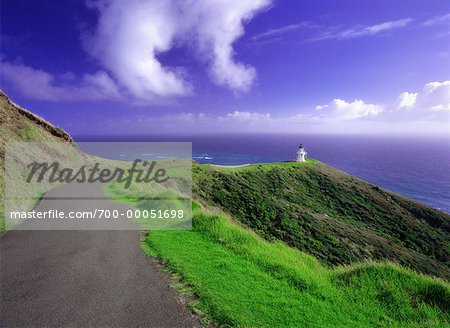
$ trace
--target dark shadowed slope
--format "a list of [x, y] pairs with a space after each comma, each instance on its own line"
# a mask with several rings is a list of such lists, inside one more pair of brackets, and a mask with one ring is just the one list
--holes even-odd
[[346, 264], [368, 260], [389, 260], [424, 273], [450, 279], [449, 257], [450, 251], [450, 215], [394, 193], [384, 190], [317, 161], [311, 160], [305, 163], [284, 163], [257, 165], [231, 169], [225, 168], [216, 168], [206, 165], [197, 165], [194, 169], [194, 192], [209, 204], [220, 207], [268, 239], [280, 239], [297, 248], [306, 251], [329, 264]]

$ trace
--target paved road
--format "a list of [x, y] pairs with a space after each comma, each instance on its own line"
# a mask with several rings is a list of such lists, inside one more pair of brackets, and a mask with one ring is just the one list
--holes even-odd
[[213, 164], [210, 165], [217, 167], [230, 168], [234, 168], [245, 167], [251, 165], [256, 165], [260, 163], [256, 163], [254, 164], [248, 164], [232, 165], [227, 165]]
[[[1, 327], [186, 327], [199, 326], [198, 322], [191, 314], [175, 291], [170, 288], [168, 279], [161, 269], [157, 261], [144, 255], [139, 245], [140, 231], [103, 231], [99, 230], [83, 231], [40, 231], [14, 230], [0, 236], [0, 257]], [[88, 201], [78, 201], [71, 199], [55, 200], [53, 196], [72, 198], [74, 187], [66, 187], [50, 194], [39, 204], [38, 209], [61, 208], [95, 208], [95, 203], [101, 202], [103, 207], [117, 208], [124, 205], [108, 200]]]

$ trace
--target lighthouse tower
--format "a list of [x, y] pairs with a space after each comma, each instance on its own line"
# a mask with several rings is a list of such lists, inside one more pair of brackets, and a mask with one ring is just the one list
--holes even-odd
[[300, 145], [296, 154], [296, 161], [299, 162], [305, 162], [307, 158], [307, 151], [304, 149], [303, 144], [300, 144]]

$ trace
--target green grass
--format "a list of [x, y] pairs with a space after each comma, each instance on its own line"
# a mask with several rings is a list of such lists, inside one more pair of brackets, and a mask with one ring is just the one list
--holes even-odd
[[450, 293], [449, 286], [443, 281], [416, 274], [393, 264], [362, 264], [331, 269], [324, 266], [315, 258], [279, 242], [267, 242], [253, 232], [234, 222], [222, 212], [210, 212], [197, 205], [194, 210], [194, 231], [151, 231], [143, 242], [145, 251], [164, 260], [171, 271], [176, 272], [182, 277], [185, 285], [190, 286], [198, 298], [191, 305], [207, 319], [220, 326], [267, 327], [279, 326], [288, 327], [335, 327], [339, 326], [354, 327], [447, 327], [449, 323]]
[[[20, 199], [11, 207], [18, 211], [31, 210], [39, 201], [43, 194], [56, 186], [43, 183], [25, 183], [25, 177], [24, 164], [30, 163], [32, 159], [39, 159], [40, 162], [46, 161], [51, 162], [58, 159], [62, 164], [66, 163], [78, 165], [83, 159], [82, 154], [77, 150], [75, 146], [66, 142], [62, 139], [52, 135], [44, 126], [39, 125], [20, 114], [17, 110], [6, 108], [0, 98], [0, 115], [5, 115], [7, 121], [2, 126], [2, 130], [0, 136], [0, 202], [2, 206], [0, 208], [0, 233], [5, 232], [5, 214], [4, 212], [6, 203], [5, 192], [6, 178], [16, 183], [11, 184], [8, 197]], [[9, 162], [16, 164], [15, 169], [10, 169], [10, 172], [5, 172], [6, 160], [6, 142], [36, 142], [43, 143], [58, 142], [64, 146], [60, 146], [59, 152], [62, 157], [58, 158], [54, 154], [46, 153], [47, 147], [44, 146], [28, 147], [16, 151], [14, 161]], [[56, 148], [52, 150], [56, 153]]]
[[404, 197], [382, 189], [314, 160], [303, 163], [290, 162], [252, 165], [235, 168], [216, 167], [209, 165], [194, 165], [193, 170], [193, 193], [209, 205], [218, 207], [268, 240], [281, 240], [292, 246], [313, 255], [325, 264], [334, 265], [348, 264], [364, 261], [381, 261], [388, 260], [427, 274], [450, 279], [450, 269], [448, 263], [450, 252], [450, 216], [444, 213]]
[[[270, 223], [267, 217], [271, 210], [269, 202], [283, 204], [276, 213], [283, 215], [283, 226], [290, 233], [304, 233], [303, 242], [312, 249], [327, 250], [329, 246], [314, 235], [314, 227], [309, 221], [292, 224], [289, 202], [299, 201], [299, 197], [316, 197], [316, 211], [323, 210], [323, 221], [332, 223], [322, 199], [317, 194], [299, 193], [295, 186], [302, 187], [302, 183], [315, 183], [299, 178], [299, 174], [310, 178], [314, 175], [308, 170], [318, 170], [315, 174], [335, 174], [334, 183], [349, 183], [348, 178], [359, 189], [363, 182], [326, 167], [315, 160], [304, 163], [277, 163], [265, 165], [254, 165], [230, 169], [207, 166], [194, 166], [194, 190], [197, 198], [211, 205], [193, 204], [193, 230], [150, 231], [142, 242], [142, 248], [148, 255], [160, 258], [176, 278], [175, 289], [185, 294], [197, 296], [189, 306], [203, 317], [204, 322], [220, 326], [265, 327], [448, 327], [450, 323], [450, 286], [443, 280], [423, 275], [389, 262], [369, 262], [365, 259], [348, 264], [331, 267], [322, 258], [313, 256], [289, 245], [264, 226], [261, 222]], [[345, 218], [346, 224], [356, 236], [376, 240], [381, 237], [366, 227], [367, 223], [356, 216]], [[363, 193], [351, 194], [346, 190], [344, 196], [353, 202], [378, 209], [368, 201], [369, 195]], [[253, 213], [247, 222], [240, 217], [238, 223], [221, 210], [210, 206], [217, 205], [225, 209], [234, 209], [238, 215]], [[124, 190], [108, 185], [107, 192], [114, 197], [123, 197]], [[128, 198], [127, 204], [134, 207], [144, 209], [147, 204]], [[338, 238], [328, 235], [329, 242], [346, 250]], [[264, 192], [269, 184], [274, 198]], [[140, 184], [138, 192], [145, 192], [146, 185]], [[280, 189], [289, 191], [290, 195], [276, 193]], [[327, 184], [322, 184], [322, 189], [326, 192]], [[208, 194], [214, 186], [216, 193]], [[374, 189], [376, 193], [385, 192]]]
[[[5, 232], [5, 215], [4, 211], [5, 193], [5, 143], [8, 141], [18, 141], [22, 142], [35, 141], [55, 141], [55, 138], [50, 135], [46, 132], [26, 119], [21, 119], [19, 128], [12, 128], [6, 124], [2, 129], [0, 137], [0, 171], [1, 169], [0, 178], [0, 201], [2, 205], [0, 209], [0, 233]], [[39, 192], [36, 192], [36, 197], [39, 197]]]

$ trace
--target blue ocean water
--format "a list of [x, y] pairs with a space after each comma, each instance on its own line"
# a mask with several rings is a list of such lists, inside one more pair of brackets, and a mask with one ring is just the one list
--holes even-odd
[[[369, 136], [287, 135], [257, 134], [244, 135], [206, 135], [184, 136], [159, 136], [107, 137], [77, 137], [76, 141], [192, 141], [192, 156], [197, 162], [230, 165], [253, 163], [264, 163], [289, 160], [293, 159], [299, 144], [303, 143], [309, 156], [381, 187], [414, 199], [441, 210], [450, 213], [450, 137], [405, 137]], [[136, 154], [137, 159], [141, 154]]]

